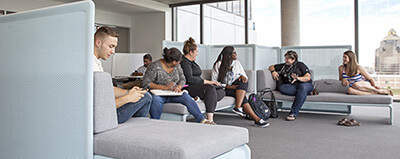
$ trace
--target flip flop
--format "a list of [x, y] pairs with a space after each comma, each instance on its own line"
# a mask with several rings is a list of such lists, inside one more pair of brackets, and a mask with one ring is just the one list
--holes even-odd
[[353, 119], [351, 119], [351, 120], [344, 123], [344, 125], [349, 126], [359, 126], [362, 124]]
[[341, 118], [343, 119], [339, 120], [337, 124], [340, 125], [344, 125], [347, 121], [348, 123], [348, 119], [346, 118]]
[[292, 115], [288, 115], [286, 118], [287, 121], [294, 121], [296, 118], [296, 116], [291, 114]]

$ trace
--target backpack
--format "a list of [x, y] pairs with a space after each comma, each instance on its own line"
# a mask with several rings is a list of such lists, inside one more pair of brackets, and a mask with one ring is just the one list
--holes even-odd
[[269, 119], [270, 115], [270, 111], [267, 105], [263, 102], [261, 98], [260, 98], [263, 94], [258, 93], [257, 95], [254, 93], [253, 93], [249, 95], [249, 103], [252, 109], [257, 116], [265, 121]]
[[270, 117], [272, 118], [276, 118], [278, 117], [277, 108], [277, 104], [273, 91], [269, 88], [265, 88], [258, 93], [262, 94], [259, 96], [261, 97], [266, 93], [270, 93], [270, 98], [268, 100], [264, 100], [264, 98], [262, 98], [262, 99], [266, 105], [267, 105], [270, 110], [271, 114]]

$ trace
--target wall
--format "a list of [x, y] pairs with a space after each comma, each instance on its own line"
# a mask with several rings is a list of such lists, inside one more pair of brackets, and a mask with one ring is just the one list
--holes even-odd
[[131, 52], [143, 52], [150, 53], [153, 57], [153, 61], [154, 61], [162, 57], [162, 41], [166, 39], [167, 30], [166, 23], [167, 16], [165, 12], [156, 12], [158, 13], [153, 13], [134, 15], [132, 17], [131, 37], [132, 41], [131, 46]]

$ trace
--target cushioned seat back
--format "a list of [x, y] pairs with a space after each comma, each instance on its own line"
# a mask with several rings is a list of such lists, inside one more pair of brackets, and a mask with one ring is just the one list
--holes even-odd
[[94, 72], [94, 85], [93, 83], [94, 89], [93, 100], [94, 108], [94, 115], [93, 113], [94, 119], [94, 123], [93, 130], [94, 128], [94, 133], [99, 133], [112, 129], [116, 128], [118, 126], [117, 119], [115, 100], [114, 92], [112, 83], [112, 79], [109, 73], [105, 72]]
[[[245, 70], [246, 73], [249, 79], [248, 80], [249, 84], [248, 85], [247, 93], [248, 92], [250, 93], [255, 91], [255, 84], [256, 86], [255, 80], [255, 76], [256, 74], [254, 70]], [[201, 76], [202, 78], [207, 80], [211, 80], [212, 73], [212, 69], [204, 69], [203, 71], [202, 69], [202, 74]]]

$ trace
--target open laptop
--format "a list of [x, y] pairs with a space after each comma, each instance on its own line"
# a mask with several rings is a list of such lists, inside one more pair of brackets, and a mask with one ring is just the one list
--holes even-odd
[[0, 16], [0, 103], [0, 158], [93, 158], [93, 73], [92, 69], [93, 55], [94, 13], [94, 5], [92, 1], [83, 1], [75, 3], [7, 15], [8, 16]]

